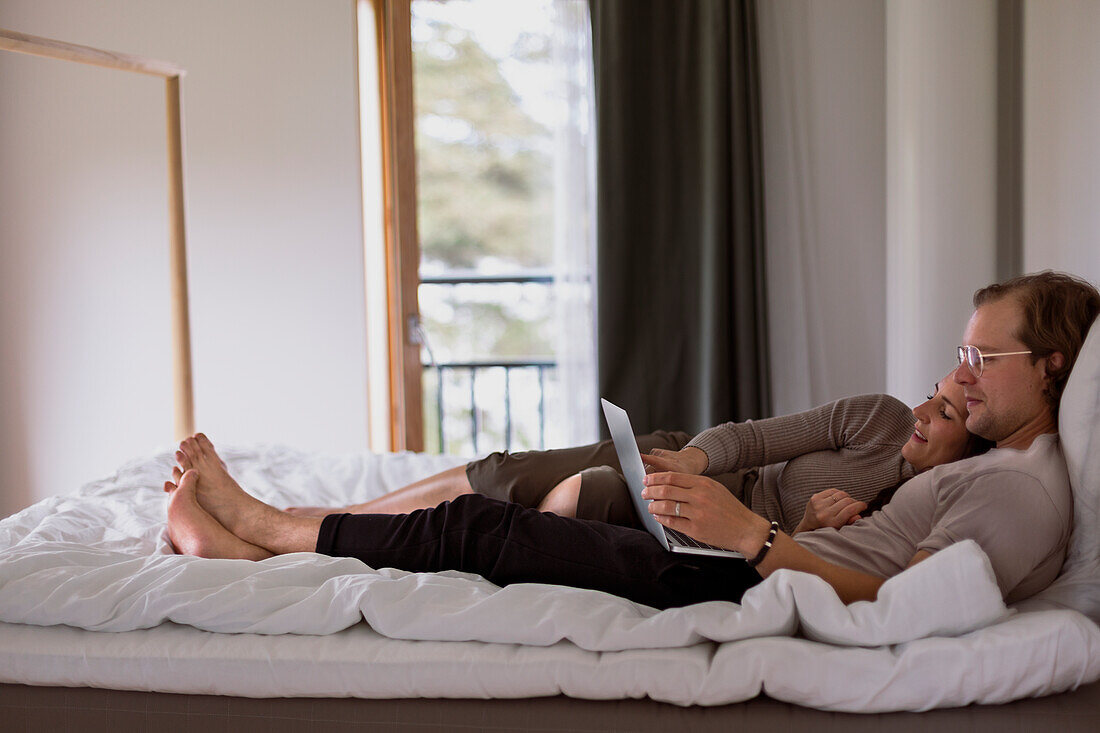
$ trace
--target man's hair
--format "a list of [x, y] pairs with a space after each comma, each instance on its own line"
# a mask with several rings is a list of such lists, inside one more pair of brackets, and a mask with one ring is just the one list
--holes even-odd
[[973, 295], [974, 308], [1011, 296], [1022, 306], [1023, 324], [1017, 337], [1031, 352], [1032, 363], [1057, 351], [1064, 355], [1064, 364], [1056, 369], [1047, 363], [1048, 386], [1046, 395], [1057, 418], [1060, 398], [1067, 380], [1091, 325], [1100, 311], [1100, 292], [1088, 282], [1070, 275], [1047, 270], [1037, 273], [1023, 275], [979, 289]]

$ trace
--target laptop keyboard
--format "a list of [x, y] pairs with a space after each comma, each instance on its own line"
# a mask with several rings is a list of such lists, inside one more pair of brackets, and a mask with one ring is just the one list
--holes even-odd
[[665, 527], [664, 529], [666, 536], [672, 544], [678, 544], [682, 546], [729, 552], [728, 548], [723, 548], [703, 543], [675, 530]]

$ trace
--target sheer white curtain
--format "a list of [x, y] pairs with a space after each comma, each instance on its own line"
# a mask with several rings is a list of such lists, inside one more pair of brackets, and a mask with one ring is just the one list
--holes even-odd
[[547, 447], [577, 445], [597, 440], [598, 428], [596, 384], [595, 287], [596, 190], [595, 185], [595, 111], [590, 19], [587, 0], [555, 0], [553, 43], [556, 94], [560, 97], [554, 133], [554, 261], [555, 348], [558, 365], [558, 390], [547, 397]]

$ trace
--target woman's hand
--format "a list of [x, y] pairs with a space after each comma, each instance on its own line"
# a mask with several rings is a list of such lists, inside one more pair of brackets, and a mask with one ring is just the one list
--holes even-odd
[[726, 487], [709, 477], [675, 472], [647, 474], [642, 497], [653, 500], [647, 508], [662, 525], [683, 533], [704, 543], [741, 552], [750, 557], [756, 555], [768, 532], [769, 521], [753, 513], [733, 496]]
[[795, 530], [794, 534], [805, 531], [810, 531], [824, 527], [830, 527], [838, 529], [860, 519], [860, 513], [867, 509], [867, 503], [855, 500], [843, 491], [836, 489], [827, 489], [813, 495], [807, 505], [804, 517]]
[[700, 475], [706, 470], [709, 461], [706, 453], [701, 449], [694, 447], [688, 447], [677, 451], [672, 451], [661, 449], [654, 449], [648, 454], [643, 454], [641, 458], [646, 467], [646, 473], [659, 472], [673, 472]]

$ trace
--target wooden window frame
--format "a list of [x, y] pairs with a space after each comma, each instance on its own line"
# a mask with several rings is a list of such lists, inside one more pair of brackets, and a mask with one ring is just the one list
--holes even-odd
[[383, 220], [387, 292], [387, 334], [390, 432], [390, 451], [422, 451], [424, 447], [422, 376], [418, 330], [419, 241], [417, 231], [417, 200], [411, 24], [411, 0], [357, 0], [361, 11], [365, 2], [373, 11], [376, 36], [382, 163]]

